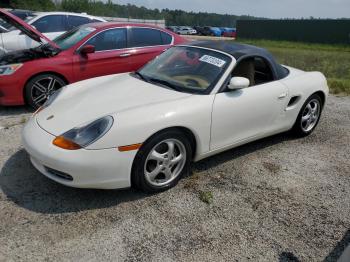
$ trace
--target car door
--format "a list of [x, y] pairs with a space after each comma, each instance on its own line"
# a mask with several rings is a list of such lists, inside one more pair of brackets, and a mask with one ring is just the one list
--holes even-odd
[[[91, 38], [75, 52], [73, 59], [73, 69], [75, 77], [77, 81], [94, 77], [112, 74], [127, 72], [131, 71], [130, 57], [124, 55], [127, 53], [126, 48], [127, 39], [126, 34], [126, 28], [114, 28], [99, 32]], [[84, 45], [93, 45], [95, 48], [95, 52], [85, 55], [83, 55], [79, 52]]]
[[132, 27], [128, 29], [128, 51], [126, 55], [130, 55], [130, 60], [132, 71], [135, 71], [154, 58], [171, 46], [173, 41], [173, 37], [169, 34], [163, 31], [156, 29], [150, 28], [136, 27]]
[[67, 17], [66, 15], [56, 14], [54, 15], [48, 15], [41, 17], [35, 21], [31, 24], [33, 26], [39, 31], [45, 35], [45, 36], [51, 40], [62, 34], [67, 31], [67, 20], [66, 22]]
[[265, 134], [270, 134], [275, 133], [282, 128], [282, 121], [277, 121], [283, 116], [287, 101], [288, 88], [278, 81], [270, 80], [266, 78], [259, 76], [259, 72], [255, 72], [255, 78], [260, 80], [255, 84], [247, 88], [236, 90], [229, 90], [216, 94], [213, 105], [212, 120], [211, 145], [211, 150], [217, 149], [236, 144], [257, 137], [261, 137]]

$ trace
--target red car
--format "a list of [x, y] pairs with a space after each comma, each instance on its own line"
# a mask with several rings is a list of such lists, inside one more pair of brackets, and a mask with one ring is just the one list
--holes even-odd
[[223, 36], [226, 37], [236, 38], [237, 34], [235, 31], [231, 31], [229, 32], [225, 32], [224, 31]]
[[81, 26], [66, 33], [51, 41], [35, 29], [16, 17], [0, 8], [0, 18], [16, 27], [29, 37], [41, 44], [36, 47], [26, 50], [17, 51], [5, 54], [0, 57], [0, 105], [17, 105], [28, 104], [35, 108], [41, 106], [52, 92], [67, 84], [86, 79], [106, 75], [134, 71], [138, 69], [172, 45], [187, 42], [184, 38], [168, 30], [154, 26], [140, 24], [94, 23]]

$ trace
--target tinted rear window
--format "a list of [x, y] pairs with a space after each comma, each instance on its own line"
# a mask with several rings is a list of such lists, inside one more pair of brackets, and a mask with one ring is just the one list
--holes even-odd
[[72, 29], [81, 25], [86, 24], [91, 22], [91, 20], [89, 18], [85, 17], [75, 16], [69, 15], [68, 18], [68, 25], [69, 29]]
[[85, 45], [94, 45], [96, 51], [101, 51], [112, 50], [121, 49], [126, 47], [126, 29], [124, 28], [115, 28], [117, 29], [112, 29], [104, 31], [99, 33], [88, 41]]
[[33, 26], [39, 31], [43, 33], [58, 32], [63, 32], [67, 30], [65, 22], [65, 16], [61, 15], [49, 15], [38, 19], [37, 21], [33, 22], [32, 26]]
[[129, 43], [128, 47], [136, 47], [151, 46], [162, 45], [163, 43], [161, 33], [161, 31], [155, 29], [145, 28], [131, 28], [129, 32], [130, 32]]
[[164, 32], [161, 32], [162, 43], [165, 45], [171, 44], [172, 40], [172, 36]]

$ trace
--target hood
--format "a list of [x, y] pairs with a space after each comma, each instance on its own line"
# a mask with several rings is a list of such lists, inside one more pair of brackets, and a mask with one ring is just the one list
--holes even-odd
[[145, 107], [159, 103], [166, 102], [191, 96], [191, 94], [179, 92], [145, 82], [127, 73], [126, 74], [112, 75], [95, 78], [79, 82], [65, 87], [54, 102], [47, 108], [37, 114], [37, 122], [42, 128], [53, 135], [57, 136], [71, 129], [82, 125], [107, 115], [115, 115], [115, 124], [118, 124], [118, 113], [140, 107]]
[[3, 9], [0, 9], [0, 19], [2, 19], [13, 26], [32, 39], [40, 43], [43, 43], [43, 39], [53, 47], [55, 48], [59, 48], [55, 43], [50, 40], [34, 28], [26, 23], [24, 21], [12, 14]]

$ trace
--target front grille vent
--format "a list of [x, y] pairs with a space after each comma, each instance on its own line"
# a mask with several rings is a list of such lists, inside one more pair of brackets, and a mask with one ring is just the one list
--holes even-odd
[[60, 171], [50, 168], [45, 166], [46, 171], [52, 175], [57, 177], [61, 179], [63, 179], [69, 181], [73, 181], [73, 177], [70, 175]]

